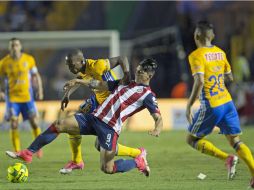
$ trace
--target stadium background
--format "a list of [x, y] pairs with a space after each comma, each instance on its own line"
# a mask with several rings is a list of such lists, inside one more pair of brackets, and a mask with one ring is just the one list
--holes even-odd
[[[214, 24], [216, 34], [215, 43], [226, 51], [235, 77], [235, 83], [229, 86], [241, 117], [242, 126], [252, 126], [244, 129], [246, 133], [242, 139], [248, 144], [254, 146], [253, 141], [254, 88], [253, 84], [254, 76], [254, 2], [248, 2], [236, 1], [232, 2], [202, 1], [195, 2], [189, 1], [132, 1], [128, 2], [112, 1], [76, 1], [72, 2], [42, 1], [6, 1], [0, 3], [0, 58], [8, 53], [7, 49], [8, 43], [3, 37], [14, 33], [18, 36], [28, 32], [32, 32], [31, 39], [42, 31], [47, 32], [54, 31], [58, 32], [67, 31], [116, 31], [119, 35], [119, 54], [128, 56], [133, 69], [143, 57], [154, 57], [159, 63], [159, 69], [151, 83], [151, 87], [157, 95], [164, 119], [165, 129], [186, 129], [185, 111], [186, 99], [189, 95], [193, 83], [187, 60], [187, 55], [196, 48], [193, 40], [193, 32], [196, 22], [205, 18]], [[13, 161], [8, 160], [2, 152], [1, 157], [0, 172], [0, 189], [119, 189], [119, 185], [124, 189], [135, 189], [139, 188], [154, 189], [246, 189], [248, 173], [242, 163], [240, 167], [240, 175], [237, 180], [230, 184], [222, 180], [225, 172], [221, 162], [214, 162], [213, 158], [201, 157], [184, 143], [185, 131], [173, 131], [163, 133], [157, 143], [144, 133], [136, 132], [124, 132], [121, 137], [121, 141], [133, 146], [141, 145], [147, 146], [153, 171], [150, 181], [143, 181], [143, 176], [136, 176], [135, 172], [122, 176], [106, 176], [93, 168], [98, 168], [98, 153], [90, 148], [85, 149], [86, 154], [87, 167], [84, 173], [78, 172], [70, 177], [55, 175], [69, 157], [69, 152], [61, 149], [68, 146], [66, 138], [62, 137], [50, 147], [45, 149], [45, 158], [41, 161], [36, 160], [30, 167], [31, 175], [29, 183], [19, 186], [5, 184], [5, 170]], [[105, 58], [111, 55], [109, 47], [99, 43], [90, 47], [86, 43], [91, 36], [84, 36], [84, 46], [72, 44], [65, 47], [56, 47], [54, 39], [48, 45], [38, 41], [33, 41], [33, 46], [24, 39], [24, 51], [30, 53], [35, 56], [38, 68], [43, 80], [45, 101], [38, 102], [42, 128], [48, 127], [47, 123], [64, 114], [59, 112], [63, 84], [73, 77], [69, 72], [63, 61], [66, 53], [73, 47], [81, 48], [87, 58]], [[125, 129], [136, 130], [146, 130], [154, 125], [149, 113], [145, 111], [127, 121]], [[75, 101], [71, 102], [69, 111], [74, 111], [83, 98], [87, 97], [90, 93], [89, 89], [81, 88], [72, 97]], [[3, 131], [0, 136], [1, 140], [0, 147], [1, 152], [12, 147], [7, 131]], [[216, 136], [211, 136], [212, 140], [221, 144], [222, 149], [233, 152], [227, 145], [226, 141], [221, 140]], [[205, 172], [208, 176], [208, 180], [203, 182], [194, 181], [198, 172]], [[22, 132], [22, 147], [28, 145], [30, 141], [30, 134]], [[3, 121], [4, 102], [0, 102], [0, 117]], [[89, 137], [86, 141], [86, 147], [93, 147], [93, 141]], [[9, 128], [8, 123], [2, 122], [0, 130]], [[123, 181], [128, 182], [134, 186], [130, 187], [121, 186]], [[21, 129], [29, 128], [27, 124], [23, 122]], [[183, 153], [188, 155], [186, 158]], [[84, 187], [83, 180], [86, 184]]]

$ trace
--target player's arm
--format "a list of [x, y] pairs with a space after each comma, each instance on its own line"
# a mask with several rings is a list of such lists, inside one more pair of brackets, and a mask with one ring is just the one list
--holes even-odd
[[192, 121], [191, 108], [194, 103], [200, 94], [204, 84], [204, 75], [199, 73], [198, 73], [194, 75], [194, 82], [191, 94], [188, 100], [186, 111], [186, 115], [187, 119], [189, 122], [190, 123], [192, 123]]
[[42, 100], [43, 98], [43, 93], [42, 80], [40, 74], [37, 72], [36, 72], [32, 74], [32, 80], [36, 82], [37, 95], [36, 96], [38, 97], [35, 97], [39, 100]]
[[122, 83], [124, 84], [128, 84], [131, 80], [131, 75], [130, 71], [129, 62], [126, 56], [118, 56], [120, 57], [109, 58], [110, 66], [111, 69], [119, 65], [120, 65], [123, 71], [124, 75], [123, 80], [122, 78]]
[[111, 91], [119, 84], [119, 80], [115, 81], [103, 81], [92, 79], [72, 79], [65, 84], [64, 88], [69, 89], [73, 87], [78, 85], [82, 86], [83, 85], [89, 87], [91, 89], [93, 89], [101, 91]]
[[4, 73], [3, 69], [4, 71], [3, 67], [3, 63], [1, 59], [0, 61], [0, 100], [4, 100], [5, 99], [5, 95], [3, 87], [4, 86], [3, 81], [4, 81], [3, 78]]
[[5, 96], [4, 89], [2, 87], [4, 86], [2, 81], [3, 81], [1, 77], [0, 78], [0, 101], [3, 100], [5, 100]]
[[231, 67], [227, 59], [226, 54], [224, 54], [224, 61], [225, 59], [224, 64], [225, 62], [224, 69], [224, 73], [225, 71], [224, 76], [225, 83], [226, 82], [232, 82], [233, 80], [233, 75], [231, 69]]
[[161, 115], [158, 113], [154, 113], [150, 115], [153, 117], [155, 124], [155, 126], [153, 130], [151, 131], [149, 131], [149, 133], [150, 135], [158, 137], [163, 127], [163, 121]]
[[230, 73], [225, 73], [224, 76], [225, 82], [233, 82], [233, 75], [230, 71]]

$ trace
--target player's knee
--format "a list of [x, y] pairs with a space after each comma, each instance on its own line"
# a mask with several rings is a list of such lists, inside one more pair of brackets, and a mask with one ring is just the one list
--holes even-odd
[[95, 143], [95, 147], [100, 153], [100, 146], [98, 138], [96, 138]]
[[64, 132], [64, 128], [62, 124], [62, 121], [61, 120], [57, 120], [53, 123], [55, 127], [55, 129], [56, 129], [58, 133], [63, 133]]
[[193, 137], [194, 136], [188, 135], [187, 135], [186, 139], [186, 143], [190, 145], [191, 147], [195, 147], [196, 142], [200, 139], [198, 139]]
[[13, 129], [17, 129], [18, 127], [18, 120], [13, 118], [11, 120], [11, 128]]

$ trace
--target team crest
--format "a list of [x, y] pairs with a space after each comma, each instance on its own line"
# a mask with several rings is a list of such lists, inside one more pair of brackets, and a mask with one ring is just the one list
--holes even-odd
[[27, 67], [28, 65], [28, 63], [27, 62], [23, 62], [23, 67]]
[[143, 91], [143, 89], [137, 89], [137, 93], [142, 93]]

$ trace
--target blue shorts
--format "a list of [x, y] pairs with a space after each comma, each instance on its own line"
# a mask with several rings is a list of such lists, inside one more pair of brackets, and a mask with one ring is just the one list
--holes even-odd
[[79, 112], [86, 113], [92, 113], [98, 106], [99, 105], [96, 99], [95, 95], [92, 95], [84, 101], [79, 107]]
[[76, 113], [75, 116], [76, 119], [79, 125], [81, 135], [93, 135], [98, 136], [98, 139], [101, 147], [109, 151], [115, 151], [117, 143], [118, 135], [114, 130], [113, 128], [109, 126], [105, 123], [93, 115], [89, 113], [87, 114], [80, 113]]
[[6, 105], [5, 120], [9, 121], [11, 118], [12, 117], [18, 117], [21, 112], [24, 121], [31, 118], [37, 115], [37, 109], [35, 105], [35, 102], [33, 100], [28, 102], [22, 103], [15, 103], [7, 101], [6, 104]]
[[211, 133], [214, 127], [216, 126], [220, 128], [220, 132], [221, 134], [230, 135], [237, 135], [241, 134], [241, 130], [240, 125], [238, 114], [235, 107], [233, 102], [231, 101], [223, 105], [213, 108], [210, 107], [206, 105], [201, 105], [201, 106], [197, 113], [195, 114], [192, 125], [188, 126], [188, 131], [194, 136], [201, 138]]

